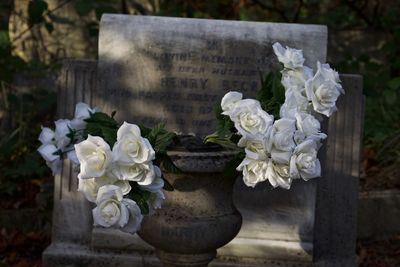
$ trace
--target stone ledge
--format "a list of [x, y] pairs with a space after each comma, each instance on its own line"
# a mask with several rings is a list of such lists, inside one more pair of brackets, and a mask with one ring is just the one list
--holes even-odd
[[[222, 257], [230, 257], [238, 259], [238, 258], [251, 258], [258, 261], [267, 258], [273, 258], [279, 260], [285, 260], [290, 259], [297, 262], [312, 262], [312, 257], [311, 253], [312, 249], [312, 243], [303, 243], [275, 240], [271, 240], [237, 237], [226, 245], [218, 250], [218, 255]], [[96, 249], [106, 249], [111, 247], [113, 250], [134, 251], [153, 251], [152, 247], [144, 241], [137, 235], [132, 235], [121, 231], [117, 229], [110, 229], [94, 228], [92, 234], [92, 241], [91, 246]]]
[[[86, 246], [81, 246], [65, 243], [56, 243], [48, 247], [43, 254], [43, 267], [109, 267], [113, 266], [124, 267], [162, 267], [160, 262], [153, 253], [149, 253], [129, 252], [121, 253], [103, 250], [92, 250]], [[352, 259], [345, 259], [326, 262], [308, 263], [303, 262], [271, 261], [246, 257], [236, 257], [218, 256], [215, 260], [210, 263], [209, 267], [298, 267], [324, 267], [351, 266]]]

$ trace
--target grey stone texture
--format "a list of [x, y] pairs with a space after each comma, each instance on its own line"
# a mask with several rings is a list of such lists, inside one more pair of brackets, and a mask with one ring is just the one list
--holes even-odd
[[272, 44], [277, 41], [285, 45], [304, 49], [307, 62], [310, 66], [315, 66], [318, 59], [321, 63], [326, 60], [327, 36], [327, 26], [233, 21], [198, 19], [188, 19], [146, 16], [134, 16], [107, 14], [102, 17], [99, 35], [99, 72], [100, 86], [96, 93], [96, 99], [101, 107], [110, 112], [117, 107], [130, 107], [118, 110], [117, 118], [122, 119], [128, 118], [132, 121], [149, 126], [154, 126], [156, 122], [164, 121], [169, 129], [184, 134], [192, 133], [203, 136], [214, 131], [216, 122], [213, 109], [227, 91], [242, 91], [246, 97], [255, 95], [260, 85], [260, 72], [265, 73], [277, 68], [278, 63], [272, 51]]
[[[355, 251], [359, 160], [363, 111], [362, 81], [361, 76], [341, 75], [346, 94], [339, 99], [338, 110], [324, 126], [329, 137], [322, 152], [324, 176], [308, 182], [296, 181], [290, 191], [272, 189], [266, 184], [259, 185], [254, 189], [246, 188], [239, 178], [234, 189], [234, 201], [243, 217], [243, 226], [237, 237], [218, 251], [217, 258], [209, 266], [355, 266]], [[273, 68], [271, 43], [278, 40], [285, 45], [302, 48], [306, 51], [308, 63], [318, 60], [324, 61], [326, 54], [326, 27], [318, 26], [197, 20], [133, 17], [108, 15], [103, 18], [100, 36], [100, 55], [99, 62], [68, 61], [65, 65], [60, 79], [59, 104], [59, 116], [70, 117], [75, 103], [81, 100], [107, 111], [118, 110], [118, 119], [137, 123], [142, 111], [160, 119], [164, 116], [178, 118], [180, 113], [166, 112], [160, 101], [167, 103], [175, 103], [165, 95], [151, 100], [159, 91], [166, 70], [157, 70], [157, 64], [150, 64], [148, 58], [141, 54], [191, 52], [194, 47], [205, 49], [208, 39], [216, 41], [217, 52], [208, 52], [203, 55], [227, 55], [237, 52], [251, 54], [252, 59], [266, 57], [265, 72]], [[136, 235], [125, 234], [117, 230], [103, 229], [92, 229], [91, 206], [77, 190], [76, 174], [68, 163], [64, 163], [63, 175], [56, 177], [53, 234], [52, 245], [43, 253], [44, 266], [101, 266], [103, 259], [111, 266], [160, 266], [150, 247]], [[217, 86], [221, 79], [220, 75], [180, 73], [177, 78], [213, 79], [214, 85], [201, 91], [198, 95], [214, 94], [217, 102], [226, 91]], [[173, 130], [184, 132], [192, 131], [200, 135], [212, 132], [212, 125], [183, 125], [167, 122]], [[189, 88], [172, 88], [168, 85], [162, 92], [186, 92], [184, 100], [176, 98], [176, 102], [200, 108], [198, 100], [188, 100]], [[197, 118], [213, 118], [213, 113], [200, 115], [186, 112], [184, 121], [193, 121]], [[127, 40], [118, 32], [107, 32], [122, 24], [132, 25], [126, 31]], [[209, 166], [218, 169], [221, 165], [218, 161], [198, 160], [201, 168]], [[165, 78], [173, 77], [181, 62], [163, 60], [173, 67]], [[184, 167], [193, 168], [197, 165], [182, 161], [176, 156], [175, 160]], [[147, 103], [144, 95], [136, 91], [145, 88], [151, 92]], [[183, 65], [191, 67], [203, 66], [201, 62], [194, 60]], [[125, 43], [119, 48], [112, 46], [114, 39]], [[214, 68], [214, 63], [203, 65], [208, 70]], [[165, 52], [157, 50], [158, 45], [169, 49]], [[250, 64], [239, 68], [250, 69], [257, 67]], [[235, 80], [235, 75], [227, 75], [230, 82]], [[160, 29], [169, 30], [169, 35], [161, 33]], [[126, 66], [118, 64], [123, 56]], [[218, 68], [228, 67], [228, 64], [220, 64]], [[244, 92], [246, 96], [251, 96], [251, 90]], [[239, 78], [248, 81], [248, 76]]]
[[[242, 217], [232, 203], [232, 195], [234, 182], [236, 177], [228, 177], [223, 174], [223, 168], [213, 169], [212, 163], [207, 173], [196, 167], [196, 162], [204, 160], [218, 162], [223, 166], [235, 157], [233, 153], [222, 160], [218, 152], [202, 152], [172, 151], [174, 157], [187, 164], [182, 164], [186, 169], [183, 173], [177, 174], [164, 172], [164, 177], [173, 185], [174, 191], [164, 191], [166, 199], [163, 203], [162, 208], [155, 211], [153, 215], [144, 218], [141, 229], [138, 233], [141, 238], [156, 248], [157, 254], [165, 265], [170, 267], [181, 266], [205, 267], [216, 256], [216, 250], [231, 241], [239, 232], [242, 222]], [[207, 170], [207, 165], [203, 166]]]

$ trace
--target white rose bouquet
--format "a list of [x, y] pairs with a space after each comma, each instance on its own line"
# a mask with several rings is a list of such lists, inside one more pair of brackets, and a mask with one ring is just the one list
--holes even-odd
[[218, 130], [205, 138], [205, 142], [214, 142], [231, 149], [235, 148], [240, 150], [236, 159], [229, 166], [235, 166], [236, 170], [242, 171], [244, 183], [248, 186], [254, 187], [258, 183], [268, 180], [273, 187], [280, 187], [289, 189], [293, 180], [300, 178], [307, 180], [321, 176], [321, 166], [317, 154], [323, 140], [328, 136], [320, 131], [320, 125], [321, 115], [330, 116], [336, 109], [336, 102], [340, 94], [344, 94], [337, 72], [330, 68], [328, 64], [317, 63], [317, 71], [303, 65], [305, 60], [302, 51], [288, 47], [284, 48], [280, 43], [274, 43], [273, 50], [283, 68], [280, 72], [269, 74], [263, 82], [257, 99], [243, 99], [241, 92], [229, 92], [221, 99], [221, 106], [217, 113], [219, 124]]
[[79, 169], [78, 179], [79, 181], [78, 190], [82, 192], [88, 201], [96, 204], [93, 213], [94, 226], [119, 228], [123, 231], [133, 233], [139, 230], [143, 216], [152, 213], [154, 209], [158, 209], [165, 198], [163, 190], [173, 190], [172, 186], [164, 179], [159, 166], [170, 171], [178, 171], [166, 153], [166, 148], [175, 139], [175, 134], [166, 131], [162, 124], [152, 129], [139, 126], [125, 122], [119, 127], [114, 118], [115, 112], [110, 116], [90, 107], [84, 103], [77, 103], [75, 110], [75, 116], [73, 120], [61, 119], [55, 122], [55, 130], [44, 127], [39, 137], [41, 144], [38, 151], [55, 174], [59, 174], [61, 170], [61, 161], [66, 158], [72, 161]]

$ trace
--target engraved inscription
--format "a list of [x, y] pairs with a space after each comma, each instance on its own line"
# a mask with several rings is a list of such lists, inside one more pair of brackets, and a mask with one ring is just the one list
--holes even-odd
[[[175, 19], [156, 17], [105, 15], [102, 19], [99, 38], [99, 83], [102, 91], [94, 96], [95, 103], [106, 112], [119, 109], [116, 119], [134, 121], [150, 127], [159, 122], [164, 121], [168, 129], [182, 133], [192, 133], [202, 136], [214, 132], [216, 121], [213, 109], [227, 91], [242, 91], [245, 97], [254, 97], [260, 86], [260, 73], [264, 74], [278, 66], [271, 47], [273, 42], [279, 41], [285, 44], [307, 49], [316, 43], [315, 32], [284, 24], [253, 23], [206, 20]], [[309, 49], [317, 54], [307, 59], [309, 63], [316, 62], [326, 50]], [[284, 38], [278, 37], [277, 32], [285, 32]], [[320, 40], [325, 40], [326, 33], [322, 32]]]

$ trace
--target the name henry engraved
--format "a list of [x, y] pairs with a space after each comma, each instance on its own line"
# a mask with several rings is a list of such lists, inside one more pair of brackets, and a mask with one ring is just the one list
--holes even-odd
[[[164, 121], [169, 129], [182, 133], [192, 133], [203, 136], [213, 131], [215, 124], [214, 107], [225, 93], [232, 90], [241, 91], [247, 96], [254, 96], [260, 85], [260, 73], [266, 73], [275, 67], [277, 63], [273, 56], [271, 45], [275, 40], [290, 45], [298, 42], [298, 46], [308, 50], [314, 44], [304, 39], [308, 35], [326, 36], [325, 28], [316, 26], [294, 27], [284, 24], [258, 23], [152, 17], [113, 15], [105, 15], [102, 19], [100, 30], [99, 61], [100, 85], [101, 89], [96, 100], [105, 110], [111, 111], [115, 109], [122, 110], [116, 119], [133, 121], [150, 126], [159, 122]], [[324, 59], [326, 51], [322, 50], [309, 57], [313, 62]], [[277, 34], [275, 27], [280, 28], [291, 34]]]

